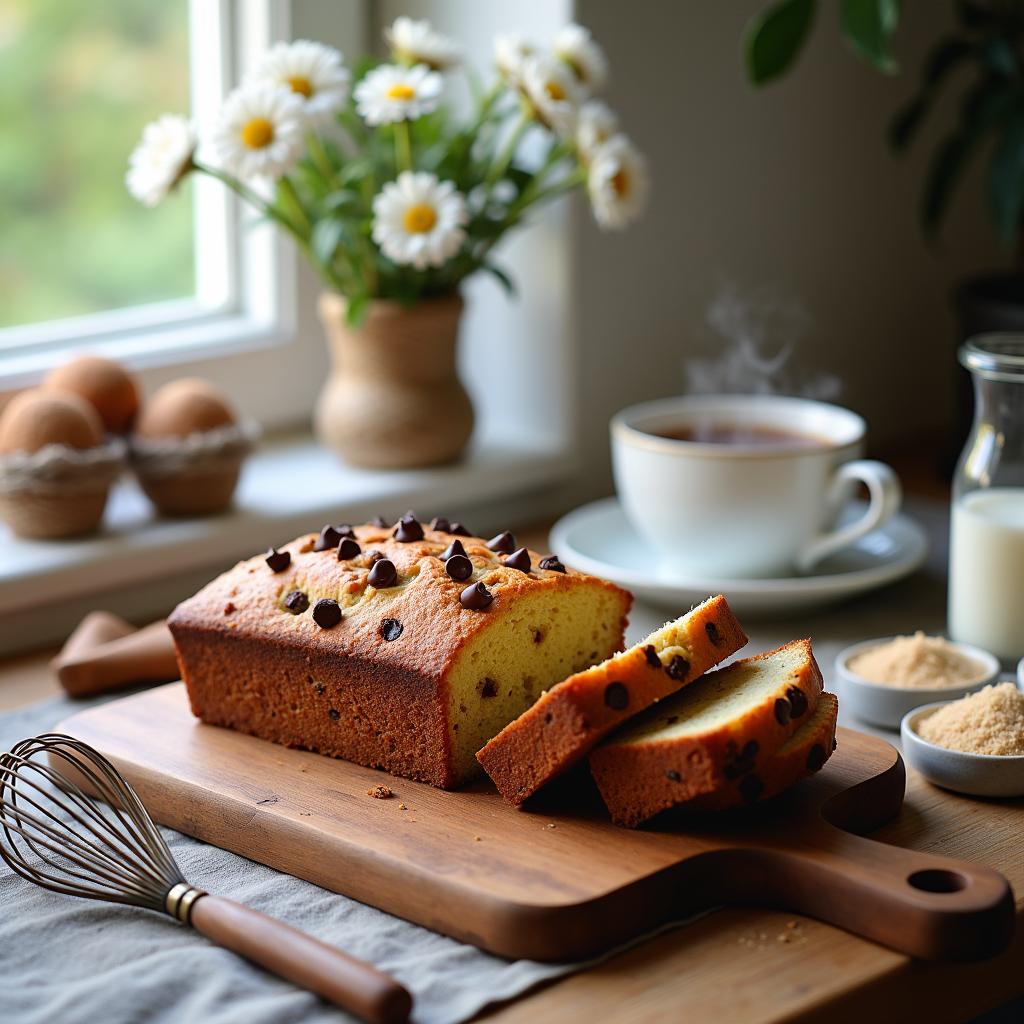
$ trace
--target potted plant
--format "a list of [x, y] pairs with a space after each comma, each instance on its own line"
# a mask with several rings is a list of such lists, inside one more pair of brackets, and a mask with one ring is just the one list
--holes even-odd
[[[895, 152], [906, 151], [954, 72], [970, 72], [958, 79], [962, 95], [959, 120], [935, 150], [928, 165], [920, 209], [921, 224], [929, 240], [936, 238], [954, 191], [972, 160], [987, 160], [986, 185], [988, 213], [1001, 239], [1019, 260], [1012, 269], [974, 276], [960, 283], [954, 296], [963, 336], [990, 331], [1024, 331], [1024, 277], [1020, 266], [1024, 221], [1024, 0], [955, 0], [955, 28], [935, 43], [924, 63], [917, 92], [891, 120], [887, 136]], [[783, 0], [770, 6], [750, 23], [744, 45], [749, 78], [758, 86], [776, 78], [791, 67], [807, 39], [818, 8], [817, 0]], [[900, 0], [840, 0], [840, 26], [845, 41], [857, 55], [884, 74], [898, 71], [891, 44], [901, 16]], [[960, 433], [964, 432], [970, 407], [970, 390], [963, 372], [958, 413]]]
[[352, 74], [338, 51], [309, 40], [276, 44], [240, 88], [228, 96], [215, 123], [198, 134], [186, 118], [169, 114], [148, 126], [130, 161], [126, 185], [139, 200], [154, 205], [192, 172], [214, 176], [291, 236], [325, 285], [319, 308], [331, 349], [333, 370], [318, 403], [315, 420], [320, 438], [351, 463], [376, 468], [429, 465], [457, 458], [472, 432], [473, 409], [455, 370], [456, 339], [462, 310], [461, 284], [472, 275], [487, 271], [511, 290], [508, 276], [493, 259], [496, 244], [546, 202], [585, 186], [597, 223], [604, 228], [622, 228], [641, 212], [649, 185], [644, 160], [604, 103], [594, 98], [607, 77], [606, 57], [585, 28], [570, 24], [543, 50], [517, 35], [498, 36], [493, 47], [497, 74], [488, 88], [466, 69], [473, 97], [471, 110], [460, 118], [445, 101], [449, 77], [463, 66], [457, 46], [423, 22], [401, 17], [386, 31], [390, 61], [364, 60]]

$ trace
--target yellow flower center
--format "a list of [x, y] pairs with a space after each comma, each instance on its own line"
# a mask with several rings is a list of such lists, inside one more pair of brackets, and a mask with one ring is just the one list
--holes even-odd
[[619, 169], [611, 179], [611, 184], [616, 194], [621, 198], [625, 197], [629, 193], [630, 184], [629, 177], [623, 169]]
[[565, 92], [557, 82], [550, 81], [545, 84], [545, 91], [551, 100], [557, 102], [565, 100], [566, 96]]
[[254, 117], [243, 126], [241, 134], [242, 141], [247, 148], [254, 149], [266, 148], [274, 139], [274, 127], [271, 121], [262, 117]]
[[305, 76], [297, 75], [292, 76], [288, 76], [285, 80], [293, 92], [300, 94], [307, 98], [311, 97], [314, 91], [311, 83]]
[[414, 99], [416, 94], [415, 89], [411, 86], [405, 83], [396, 83], [389, 87], [386, 94], [388, 99], [403, 101], [408, 101]]
[[420, 203], [410, 206], [404, 213], [404, 226], [409, 233], [426, 233], [434, 227], [437, 221], [437, 214], [433, 207], [425, 203]]

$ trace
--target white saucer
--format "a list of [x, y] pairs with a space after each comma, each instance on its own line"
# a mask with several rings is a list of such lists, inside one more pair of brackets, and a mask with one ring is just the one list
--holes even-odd
[[[773, 579], [720, 579], [677, 576], [663, 569], [658, 554], [631, 526], [615, 496], [584, 505], [561, 518], [551, 530], [551, 547], [563, 561], [580, 570], [603, 577], [631, 590], [637, 598], [679, 612], [715, 593], [724, 593], [737, 614], [772, 616], [822, 607], [889, 584], [914, 572], [925, 560], [928, 545], [922, 528], [905, 516], [899, 514], [852, 546], [825, 559], [810, 575]], [[852, 519], [862, 514], [863, 506], [853, 502], [845, 514]]]

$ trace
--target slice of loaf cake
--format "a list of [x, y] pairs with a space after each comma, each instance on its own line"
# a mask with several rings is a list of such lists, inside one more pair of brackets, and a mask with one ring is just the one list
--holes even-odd
[[480, 773], [474, 752], [555, 682], [620, 650], [631, 594], [607, 582], [566, 568], [554, 558], [517, 548], [510, 534], [489, 542], [466, 535], [458, 525], [436, 520], [429, 529], [409, 515], [397, 524], [329, 527], [235, 566], [175, 609], [169, 621], [194, 713], [205, 722], [233, 728], [285, 745], [315, 750], [449, 789]]
[[546, 783], [581, 759], [600, 739], [625, 720], [687, 684], [740, 649], [748, 640], [721, 594], [705, 602], [681, 618], [662, 627], [635, 646], [557, 684], [478, 752], [477, 758], [504, 797], [515, 806], [520, 804]]
[[666, 808], [727, 787], [747, 774], [756, 772], [812, 715], [822, 689], [822, 678], [807, 639], [732, 664], [708, 675], [647, 711], [590, 753], [590, 770], [615, 823], [633, 827]]
[[782, 746], [755, 771], [751, 771], [713, 793], [698, 797], [683, 806], [693, 810], [724, 810], [768, 799], [781, 793], [800, 779], [821, 770], [835, 749], [836, 743], [835, 737], [838, 711], [838, 699], [830, 693], [822, 692], [812, 715]]

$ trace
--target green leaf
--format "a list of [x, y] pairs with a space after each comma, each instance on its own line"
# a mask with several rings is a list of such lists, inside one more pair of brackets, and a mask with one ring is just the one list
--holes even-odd
[[314, 255], [324, 266], [330, 266], [341, 242], [344, 237], [346, 228], [344, 222], [335, 218], [326, 218], [320, 220], [314, 225], [311, 238], [311, 248]]
[[507, 272], [497, 265], [488, 261], [481, 264], [482, 269], [494, 276], [503, 287], [509, 297], [515, 298], [518, 294], [515, 284]]
[[1016, 78], [1019, 72], [1017, 55], [1013, 45], [1008, 39], [995, 36], [986, 40], [981, 49], [981, 56], [982, 62], [994, 75], [1007, 78]]
[[891, 37], [898, 25], [900, 13], [899, 0], [841, 0], [841, 26], [846, 41], [863, 60], [880, 71], [891, 74], [899, 68], [890, 54]]
[[346, 321], [349, 326], [355, 327], [359, 327], [363, 324], [367, 312], [370, 299], [368, 295], [364, 293], [360, 293], [349, 297], [346, 312]]
[[745, 41], [745, 51], [748, 76], [754, 84], [761, 85], [783, 74], [794, 62], [808, 35], [816, 12], [816, 0], [782, 0], [755, 17], [748, 26]]
[[1001, 239], [1008, 244], [1014, 242], [1021, 229], [1022, 211], [1024, 207], [1024, 111], [1020, 111], [1010, 121], [997, 145], [990, 164], [987, 182], [987, 190], [989, 206]]
[[927, 235], [933, 237], [942, 221], [952, 192], [963, 172], [977, 139], [975, 131], [960, 131], [946, 139], [934, 153], [928, 169], [921, 214], [922, 223]]
[[938, 91], [948, 74], [974, 54], [975, 48], [973, 44], [962, 39], [950, 38], [939, 43], [930, 51], [923, 70], [921, 91], [899, 111], [890, 122], [887, 133], [890, 146], [898, 152], [908, 146], [937, 97]]
[[939, 43], [930, 51], [925, 63], [923, 78], [924, 86], [929, 89], [936, 87], [941, 83], [949, 72], [974, 53], [975, 45], [966, 40], [954, 37]]

